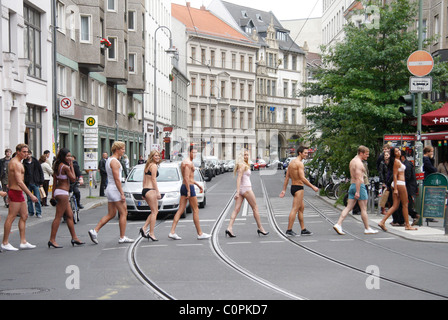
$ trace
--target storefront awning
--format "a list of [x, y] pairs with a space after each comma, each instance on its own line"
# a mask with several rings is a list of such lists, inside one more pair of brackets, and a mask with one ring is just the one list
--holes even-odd
[[448, 126], [448, 103], [445, 103], [442, 107], [442, 108], [432, 111], [422, 115], [422, 125], [427, 126], [438, 126], [443, 125]]

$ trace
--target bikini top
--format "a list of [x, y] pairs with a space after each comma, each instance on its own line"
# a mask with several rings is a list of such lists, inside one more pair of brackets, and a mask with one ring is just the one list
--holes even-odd
[[62, 170], [65, 165], [63, 163], [61, 167], [60, 165], [59, 171], [59, 175], [58, 175], [55, 177], [59, 180], [66, 180], [68, 179], [67, 175], [63, 175], [61, 174]]
[[[145, 175], [149, 175], [152, 176], [151, 170], [147, 170], [149, 171], [145, 172]], [[159, 171], [157, 169], [157, 173], [156, 177], [160, 176], [159, 175]]]
[[406, 168], [407, 167], [403, 164], [401, 164], [401, 166], [398, 170], [398, 172], [404, 172]]

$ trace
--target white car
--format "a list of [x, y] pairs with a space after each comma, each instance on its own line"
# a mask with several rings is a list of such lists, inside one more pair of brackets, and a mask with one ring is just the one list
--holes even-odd
[[[182, 185], [182, 176], [180, 168], [180, 162], [164, 162], [158, 167], [159, 175], [157, 179], [158, 188], [162, 198], [158, 202], [158, 207], [159, 213], [176, 213], [179, 207], [180, 197], [180, 189]], [[141, 194], [143, 187], [143, 179], [145, 164], [135, 166], [129, 174], [123, 186], [123, 190], [125, 194], [128, 214], [128, 218], [136, 216], [147, 217], [151, 211], [149, 206]], [[205, 196], [205, 181], [197, 179], [198, 183], [204, 183], [204, 192], [200, 194], [199, 189], [196, 185], [195, 187], [200, 208], [205, 206], [206, 197]], [[183, 219], [187, 212], [192, 212], [188, 202], [185, 212], [181, 215]], [[195, 177], [196, 175], [196, 170], [199, 174], [199, 178], [203, 178], [198, 169], [195, 169]]]

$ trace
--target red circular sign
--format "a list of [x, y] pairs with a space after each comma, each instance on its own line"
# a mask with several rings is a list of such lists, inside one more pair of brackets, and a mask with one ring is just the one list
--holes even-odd
[[424, 50], [419, 50], [412, 53], [409, 57], [407, 63], [408, 70], [415, 76], [420, 77], [426, 76], [428, 74], [432, 71], [434, 65], [434, 61], [432, 55]]
[[60, 101], [62, 102], [60, 103], [62, 108], [67, 109], [69, 109], [70, 108], [72, 103], [70, 99], [68, 98], [64, 98]]

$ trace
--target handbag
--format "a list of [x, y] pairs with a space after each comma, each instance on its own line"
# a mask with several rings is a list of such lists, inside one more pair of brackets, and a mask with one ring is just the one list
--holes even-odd
[[388, 191], [390, 190], [384, 190], [384, 191], [381, 197], [379, 204], [380, 207], [384, 208], [388, 200], [390, 192]]
[[39, 190], [41, 199], [43, 198], [47, 198], [45, 197], [47, 196], [45, 191], [43, 187], [39, 187]]

